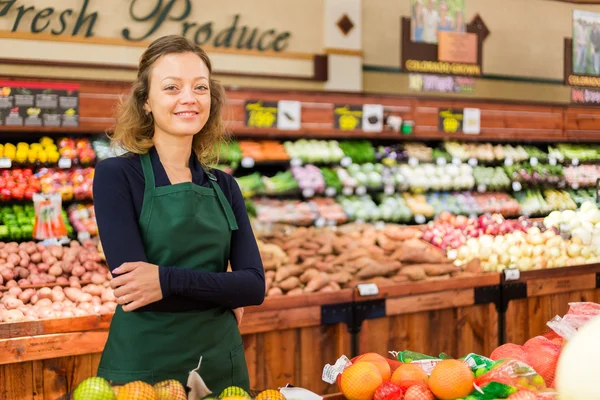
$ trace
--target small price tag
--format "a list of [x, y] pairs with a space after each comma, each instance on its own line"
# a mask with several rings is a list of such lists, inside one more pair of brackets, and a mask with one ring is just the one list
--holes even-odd
[[550, 156], [548, 160], [549, 160], [549, 164], [553, 166], [557, 165], [557, 160], [554, 156]]
[[322, 380], [327, 383], [332, 384], [336, 382], [337, 376], [343, 372], [347, 366], [351, 364], [350, 360], [344, 355], [338, 359], [334, 365], [326, 364], [323, 370], [322, 375]]
[[505, 269], [504, 272], [505, 280], [508, 281], [518, 280], [520, 277], [520, 270], [519, 270], [515, 268], [507, 268], [509, 269]]
[[11, 160], [9, 158], [5, 157], [1, 157], [0, 160], [0, 168], [11, 168], [12, 164]]
[[243, 157], [241, 161], [241, 166], [245, 168], [250, 168], [254, 167], [255, 163], [255, 160], [251, 157]]
[[438, 157], [436, 161], [437, 165], [439, 166], [443, 166], [447, 164], [447, 163], [446, 159], [442, 157]]
[[290, 165], [293, 167], [299, 167], [303, 165], [303, 163], [301, 159], [296, 157], [290, 160]]
[[381, 221], [376, 221], [374, 224], [374, 228], [379, 231], [383, 230], [385, 227], [385, 222]]
[[457, 258], [458, 252], [456, 249], [449, 249], [447, 252], [447, 257], [451, 260], [455, 260]]
[[355, 191], [356, 194], [360, 196], [365, 195], [367, 191], [366, 187], [364, 186], [358, 186]]
[[340, 162], [340, 165], [344, 167], [347, 167], [352, 164], [352, 159], [350, 157], [346, 156], [342, 158]]
[[537, 166], [538, 164], [538, 159], [536, 157], [532, 157], [531, 156], [530, 161], [531, 166]]
[[419, 215], [415, 215], [415, 222], [418, 224], [424, 224], [426, 221], [426, 219], [424, 215], [418, 214]]
[[409, 158], [408, 162], [410, 166], [415, 167], [419, 165], [419, 162], [417, 158], [413, 157], [409, 157]]
[[387, 195], [391, 195], [395, 193], [395, 190], [393, 185], [386, 185], [384, 188], [384, 193]]
[[343, 195], [348, 196], [352, 195], [353, 191], [353, 188], [348, 186], [347, 186], [342, 189], [342, 191]]
[[303, 197], [308, 198], [310, 198], [314, 196], [315, 192], [313, 188], [306, 188], [302, 190], [302, 193]]
[[522, 184], [521, 186], [520, 182], [515, 181], [513, 182], [512, 183], [512, 187], [513, 191], [517, 192], [521, 190], [522, 188]]
[[506, 158], [504, 163], [506, 167], [507, 166], [512, 166], [513, 164], [513, 159], [509, 157], [510, 158]]
[[578, 166], [579, 164], [579, 159], [577, 158], [573, 158], [572, 161], [572, 165], [574, 166]]
[[478, 165], [478, 160], [475, 158], [471, 158], [468, 160], [468, 164], [472, 167], [474, 167]]
[[462, 162], [460, 158], [458, 157], [453, 157], [452, 160], [452, 164], [457, 166], [462, 164]]
[[321, 228], [321, 227], [325, 226], [326, 221], [321, 217], [320, 217], [315, 220], [315, 225], [317, 228]]
[[325, 195], [328, 197], [334, 197], [337, 193], [337, 192], [336, 188], [332, 187], [327, 187], [325, 191]]
[[374, 283], [366, 283], [362, 284], [358, 284], [357, 286], [360, 296], [374, 296], [379, 294], [378, 286]]
[[62, 157], [64, 158], [60, 158], [58, 162], [58, 167], [62, 169], [67, 169], [71, 167], [72, 165], [72, 160], [68, 158], [66, 158]]
[[572, 183], [571, 187], [574, 191], [575, 190], [579, 189], [579, 184], [577, 182], [573, 182], [575, 183]]
[[79, 231], [77, 235], [79, 241], [82, 242], [89, 240], [91, 237], [89, 232], [87, 231]]
[[485, 184], [480, 184], [478, 185], [477, 186], [477, 191], [480, 193], [485, 193], [487, 188]]

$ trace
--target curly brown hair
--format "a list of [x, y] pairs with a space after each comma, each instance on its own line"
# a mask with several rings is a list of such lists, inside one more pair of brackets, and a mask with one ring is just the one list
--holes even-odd
[[[147, 101], [150, 85], [150, 78], [153, 64], [161, 57], [167, 54], [192, 52], [198, 55], [205, 64], [212, 76], [212, 65], [206, 52], [193, 42], [180, 35], [169, 35], [157, 39], [150, 44], [140, 58], [136, 80], [133, 84], [128, 96], [122, 98], [117, 107], [116, 114], [117, 123], [113, 131], [107, 134], [112, 142], [129, 152], [137, 154], [144, 154], [153, 146], [154, 122], [152, 115], [145, 112], [144, 105]], [[222, 85], [209, 75], [209, 87], [211, 99], [210, 113], [206, 123], [199, 133], [194, 136], [192, 148], [201, 163], [206, 166], [217, 161], [220, 144], [225, 138], [224, 127], [221, 113], [226, 103], [226, 96]]]

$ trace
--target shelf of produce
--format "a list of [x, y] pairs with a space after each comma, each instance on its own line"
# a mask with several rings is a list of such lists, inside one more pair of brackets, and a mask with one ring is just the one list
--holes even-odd
[[563, 315], [568, 311], [569, 303], [585, 301], [600, 302], [600, 264], [589, 264], [589, 265], [558, 268], [521, 272], [519, 278], [515, 280], [502, 279], [504, 301], [507, 306], [504, 323], [505, 342], [520, 344], [524, 344], [529, 338], [546, 333], [549, 329], [545, 324], [556, 315]]
[[407, 348], [427, 354], [436, 354], [446, 352], [454, 356], [475, 352], [479, 354], [489, 354], [498, 344], [498, 334], [497, 315], [495, 304], [499, 299], [500, 275], [495, 272], [475, 276], [455, 277], [443, 280], [409, 283], [403, 283], [379, 287], [379, 293], [374, 296], [361, 296], [358, 291], [355, 296], [358, 313], [366, 318], [359, 332], [357, 354], [372, 352], [386, 354], [390, 351], [400, 351]]

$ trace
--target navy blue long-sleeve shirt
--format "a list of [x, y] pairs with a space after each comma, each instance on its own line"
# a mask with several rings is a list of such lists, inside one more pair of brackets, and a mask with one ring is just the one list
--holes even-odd
[[[219, 306], [234, 308], [261, 304], [265, 296], [265, 282], [264, 271], [260, 255], [246, 210], [244, 200], [237, 182], [230, 175], [218, 170], [213, 170], [217, 182], [232, 207], [239, 229], [232, 232], [230, 248], [230, 261], [232, 272], [215, 273], [179, 268], [175, 266], [159, 266], [159, 275], [163, 299], [139, 309], [145, 311], [176, 311], [199, 310]], [[140, 155], [129, 154], [102, 160], [96, 165], [93, 187], [94, 204], [100, 237], [108, 265], [111, 271], [126, 262], [148, 262], [145, 252], [138, 224], [142, 206], [145, 184]], [[156, 187], [171, 185], [169, 179], [161, 163], [156, 148], [151, 148], [149, 152], [155, 177]], [[196, 157], [192, 154], [189, 160], [193, 183], [204, 186], [210, 186], [209, 180]]]

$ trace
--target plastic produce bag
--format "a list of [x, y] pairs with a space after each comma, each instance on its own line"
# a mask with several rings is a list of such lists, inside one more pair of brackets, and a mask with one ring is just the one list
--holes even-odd
[[33, 232], [33, 237], [38, 240], [56, 239], [66, 237], [68, 233], [66, 226], [62, 218], [62, 200], [60, 194], [34, 194], [33, 197], [35, 213], [35, 220]]
[[527, 364], [516, 360], [500, 360], [495, 363], [488, 372], [480, 376], [475, 378], [475, 385], [483, 390], [484, 393], [489, 384], [493, 382], [516, 388], [519, 390], [530, 390], [536, 392], [546, 389], [546, 383], [541, 375], [536, 372], [536, 370]]
[[564, 317], [556, 316], [551, 320], [546, 323], [558, 337], [568, 340], [584, 325], [588, 322], [595, 316], [600, 314], [600, 304], [591, 302], [575, 302], [569, 303], [570, 309]]

